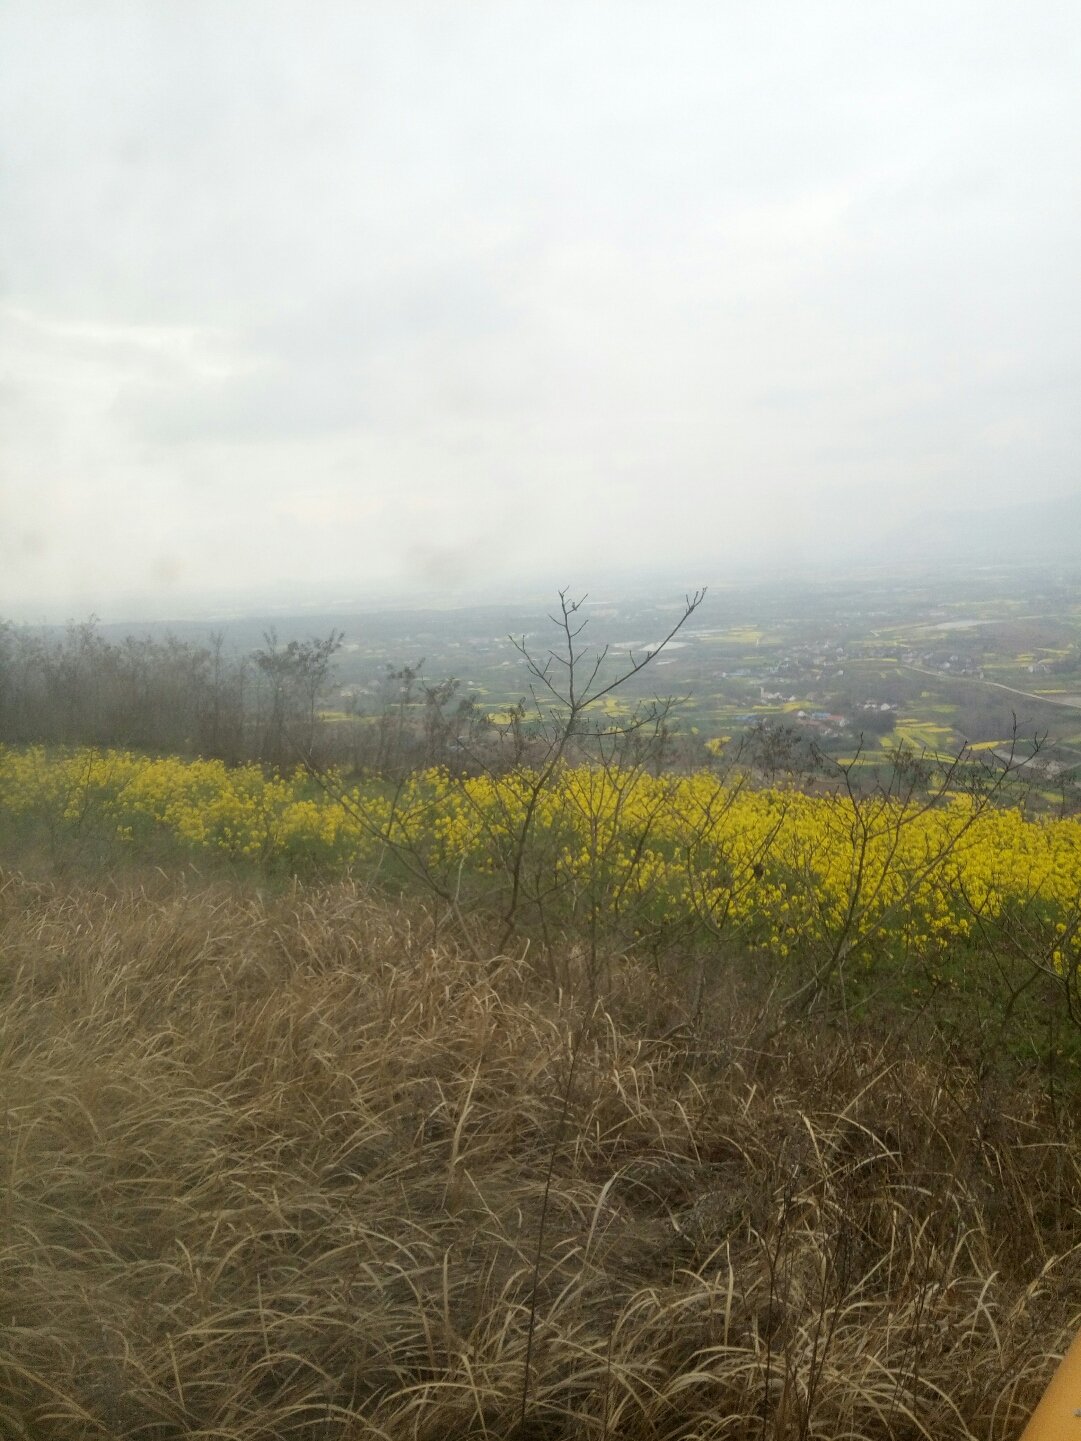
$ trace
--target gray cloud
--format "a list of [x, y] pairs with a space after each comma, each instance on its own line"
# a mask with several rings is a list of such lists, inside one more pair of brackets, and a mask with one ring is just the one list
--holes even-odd
[[587, 571], [605, 560], [699, 568], [734, 554], [823, 554], [837, 533], [902, 521], [948, 495], [955, 508], [1078, 489], [1081, 193], [1075, 183], [1081, 14], [1071, 0], [903, 5], [631, 3], [319, 4], [160, 0], [153, 5], [15, 0], [0, 15], [0, 124], [5, 146], [0, 308], [1, 497], [11, 536], [47, 534], [42, 545], [10, 547], [0, 610], [57, 596], [106, 608], [120, 590], [346, 582], [361, 572], [387, 588], [425, 576], [453, 588], [485, 558], [493, 576]]

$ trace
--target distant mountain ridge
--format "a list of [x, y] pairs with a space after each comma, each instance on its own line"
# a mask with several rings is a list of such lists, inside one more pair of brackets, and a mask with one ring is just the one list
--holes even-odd
[[927, 511], [887, 533], [873, 548], [885, 557], [901, 560], [957, 559], [972, 563], [1012, 561], [1025, 562], [1081, 558], [1081, 492], [1070, 495], [1004, 506]]

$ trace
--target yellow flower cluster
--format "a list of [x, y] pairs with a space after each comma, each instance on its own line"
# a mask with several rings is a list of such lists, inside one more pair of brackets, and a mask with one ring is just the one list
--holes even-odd
[[520, 902], [566, 918], [607, 926], [617, 921], [642, 933], [674, 925], [740, 936], [746, 944], [782, 956], [810, 945], [841, 958], [867, 944], [929, 956], [1005, 933], [1041, 948], [1049, 965], [1081, 959], [1081, 821], [1036, 819], [957, 794], [922, 810], [886, 800], [741, 788], [706, 772], [681, 775], [569, 766], [547, 777], [522, 769], [503, 776], [457, 777], [442, 769], [419, 771], [398, 787], [373, 779], [352, 787], [333, 775], [324, 789], [303, 772], [268, 776], [261, 768], [85, 749], [62, 752], [0, 748], [0, 818], [36, 817], [69, 829], [93, 826], [133, 845], [162, 832], [186, 847], [265, 864], [312, 871], [393, 860], [449, 895], [473, 883], [503, 904], [512, 885]]

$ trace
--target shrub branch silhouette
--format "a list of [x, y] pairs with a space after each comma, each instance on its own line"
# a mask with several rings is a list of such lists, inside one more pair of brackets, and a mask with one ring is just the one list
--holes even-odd
[[[496, 950], [502, 953], [519, 931], [523, 906], [530, 902], [544, 932], [551, 901], [569, 883], [554, 877], [554, 866], [538, 861], [531, 878], [529, 871], [542, 803], [555, 800], [557, 812], [567, 799], [554, 795], [563, 766], [572, 757], [598, 759], [609, 777], [630, 757], [640, 770], [667, 732], [674, 700], [657, 698], [635, 705], [624, 720], [593, 722], [600, 704], [639, 674], [663, 651], [704, 601], [705, 588], [687, 595], [678, 618], [659, 642], [612, 669], [612, 646], [590, 647], [582, 638], [589, 620], [581, 613], [586, 597], [572, 598], [567, 590], [560, 591], [558, 610], [549, 616], [558, 638], [545, 655], [534, 652], [524, 636], [511, 639], [527, 667], [532, 713], [522, 701], [501, 730], [514, 748], [513, 793], [493, 785], [494, 813], [481, 808], [460, 775], [455, 778], [457, 800], [477, 818], [492, 852], [499, 926]], [[387, 807], [377, 811], [300, 746], [297, 755], [324, 792], [340, 804], [355, 823], [450, 910], [471, 945], [476, 945], [460, 904], [461, 866], [441, 874], [425, 853], [417, 832], [427, 807], [408, 801], [405, 775], [394, 784]], [[479, 750], [464, 748], [462, 754], [480, 773], [496, 779], [493, 761]], [[594, 961], [598, 913], [594, 904], [592, 932]]]

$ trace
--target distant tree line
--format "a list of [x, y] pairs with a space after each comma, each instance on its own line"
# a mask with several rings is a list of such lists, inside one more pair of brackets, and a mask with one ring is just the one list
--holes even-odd
[[[137, 636], [109, 640], [93, 617], [60, 630], [39, 630], [0, 620], [0, 743], [98, 746], [219, 759], [231, 765], [251, 760], [282, 769], [304, 762], [349, 772], [404, 776], [414, 768], [444, 764], [456, 772], [501, 772], [511, 767], [541, 765], [549, 751], [551, 721], [536, 695], [491, 716], [453, 678], [430, 680], [422, 663], [387, 668], [380, 683], [364, 702], [337, 682], [335, 658], [343, 643], [343, 633], [284, 642], [270, 629], [262, 646], [244, 653], [228, 646], [222, 631], [210, 632], [205, 641]], [[576, 726], [563, 745], [568, 761], [593, 757], [599, 749], [611, 759], [677, 771], [704, 765], [735, 766], [760, 782], [810, 784], [833, 780], [832, 760], [893, 726], [894, 713], [856, 710], [853, 695], [834, 695], [830, 704], [854, 714], [849, 729], [832, 737], [768, 717], [735, 735], [720, 757], [707, 753], [695, 734], [680, 730], [669, 702], [650, 727], [607, 719]], [[964, 696], [997, 712], [1009, 706], [1010, 696]], [[853, 784], [876, 786], [882, 779], [874, 768], [864, 768]], [[1002, 716], [1001, 736], [1010, 736], [1012, 717]]]
[[461, 759], [472, 748], [492, 747], [497, 730], [460, 691], [458, 680], [428, 681], [420, 664], [387, 669], [367, 714], [353, 697], [342, 697], [335, 688], [335, 657], [343, 642], [342, 633], [283, 643], [272, 629], [264, 635], [264, 645], [246, 654], [228, 648], [222, 632], [212, 632], [204, 643], [176, 638], [127, 637], [118, 642], [106, 638], [95, 618], [56, 631], [41, 631], [0, 621], [0, 744], [91, 745], [221, 759], [230, 764], [253, 760], [284, 768], [305, 760], [357, 769], [391, 771]]
[[222, 632], [211, 633], [205, 644], [176, 638], [126, 637], [118, 643], [106, 638], [94, 618], [57, 632], [41, 632], [0, 621], [0, 741], [14, 744], [37, 743], [98, 745], [219, 758], [231, 763], [254, 758], [284, 765], [315, 744], [320, 733], [319, 702], [342, 637], [333, 631], [328, 638], [281, 645], [273, 632], [267, 633], [265, 647], [243, 656], [227, 649]]
[[129, 636], [117, 644], [105, 638], [94, 619], [69, 626], [61, 633], [41, 632], [0, 622], [0, 740], [9, 743], [45, 743], [129, 746], [147, 750], [205, 754], [235, 761], [248, 754], [250, 737], [249, 711], [254, 701], [255, 672], [251, 661], [228, 653], [220, 632], [201, 645], [169, 637], [162, 640]]

